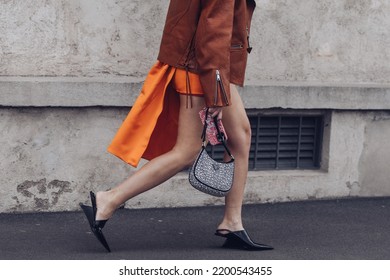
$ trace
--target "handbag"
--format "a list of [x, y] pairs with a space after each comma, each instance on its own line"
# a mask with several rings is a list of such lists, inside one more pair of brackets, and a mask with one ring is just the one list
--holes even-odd
[[208, 153], [206, 149], [207, 144], [206, 139], [207, 122], [205, 120], [202, 136], [202, 147], [195, 161], [190, 169], [189, 176], [189, 182], [195, 189], [213, 196], [221, 197], [226, 196], [231, 189], [233, 182], [235, 161], [234, 163], [234, 158], [227, 146], [224, 134], [221, 134], [216, 119], [214, 119], [215, 125], [217, 129], [217, 136], [231, 159], [229, 162], [219, 162], [213, 159]]

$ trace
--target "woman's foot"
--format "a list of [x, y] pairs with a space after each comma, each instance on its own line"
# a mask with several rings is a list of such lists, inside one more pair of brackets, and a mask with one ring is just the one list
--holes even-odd
[[96, 195], [96, 204], [97, 208], [96, 215], [96, 219], [97, 221], [102, 220], [109, 220], [115, 211], [116, 209], [115, 205], [114, 207], [110, 201], [110, 195], [109, 191], [105, 191], [107, 192], [97, 192]]
[[217, 229], [215, 233], [216, 236], [218, 236], [226, 238], [226, 240], [223, 245], [224, 248], [229, 248], [245, 250], [272, 250], [273, 248], [271, 246], [254, 242], [249, 236], [246, 231], [245, 229], [236, 231], [232, 231], [227, 229]]
[[228, 231], [224, 233], [227, 233], [231, 231], [236, 231], [243, 230], [244, 228], [241, 219], [238, 218], [230, 219], [225, 218], [219, 225], [217, 228], [217, 231], [222, 231], [220, 232]]

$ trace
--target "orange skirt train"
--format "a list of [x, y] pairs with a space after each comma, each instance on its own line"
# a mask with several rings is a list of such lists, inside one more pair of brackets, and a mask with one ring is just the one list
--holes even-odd
[[[171, 150], [175, 145], [177, 136], [180, 102], [178, 93], [185, 93], [186, 87], [185, 71], [168, 65], [158, 61], [151, 69], [145, 81], [140, 94], [129, 113], [108, 148], [108, 151], [134, 167], [138, 165], [141, 158], [150, 160]], [[202, 95], [202, 90], [198, 75], [189, 73], [192, 94], [197, 95]]]

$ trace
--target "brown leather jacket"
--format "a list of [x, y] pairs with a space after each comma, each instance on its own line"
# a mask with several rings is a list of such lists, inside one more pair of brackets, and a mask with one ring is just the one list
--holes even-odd
[[163, 33], [158, 60], [167, 64], [199, 74], [205, 97], [206, 107], [223, 107], [231, 104], [230, 93], [230, 83], [243, 86], [248, 53], [252, 50], [249, 43], [250, 26], [253, 12], [256, 5], [254, 0], [171, 0]]

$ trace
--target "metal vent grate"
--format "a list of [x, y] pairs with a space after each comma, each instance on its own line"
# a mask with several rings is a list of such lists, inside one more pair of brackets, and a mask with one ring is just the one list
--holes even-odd
[[[322, 142], [323, 116], [264, 116], [259, 114], [249, 116], [252, 132], [252, 138], [249, 159], [249, 170], [278, 169], [316, 169], [320, 168], [320, 155]], [[211, 147], [209, 144], [208, 150], [215, 159], [222, 160], [224, 151], [222, 146], [217, 146]]]

